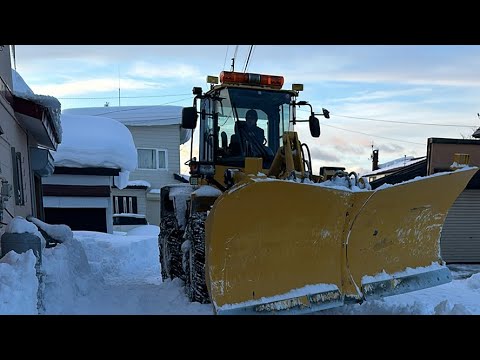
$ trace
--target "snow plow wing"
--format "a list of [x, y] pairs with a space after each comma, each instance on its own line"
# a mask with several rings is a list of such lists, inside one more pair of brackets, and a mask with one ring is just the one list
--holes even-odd
[[209, 293], [217, 314], [274, 313], [305, 313], [340, 306], [350, 300], [357, 301], [402, 293], [449, 282], [450, 274], [440, 257], [440, 231], [450, 207], [478, 169], [468, 168], [452, 172], [439, 174], [372, 191], [353, 191], [313, 184], [305, 184], [288, 181], [254, 178], [237, 185], [218, 198], [206, 219], [206, 280]]

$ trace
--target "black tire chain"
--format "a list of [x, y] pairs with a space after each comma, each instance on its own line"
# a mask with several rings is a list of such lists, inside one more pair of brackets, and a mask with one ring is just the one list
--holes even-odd
[[161, 264], [161, 275], [163, 280], [170, 278], [170, 279], [179, 278], [185, 281], [185, 275], [182, 266], [182, 260], [181, 243], [182, 245], [184, 231], [179, 228], [176, 216], [174, 212], [170, 212], [163, 215], [161, 219], [160, 228], [160, 234], [158, 239], [160, 264]]
[[191, 216], [188, 221], [185, 231], [185, 240], [190, 240], [190, 249], [184, 254], [187, 266], [186, 267], [185, 286], [186, 294], [190, 301], [205, 304], [210, 303], [210, 299], [205, 280], [205, 221], [207, 216], [207, 212], [194, 212]]

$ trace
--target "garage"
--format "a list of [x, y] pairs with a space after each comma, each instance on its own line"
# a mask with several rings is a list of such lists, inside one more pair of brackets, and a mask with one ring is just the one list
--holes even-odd
[[106, 213], [106, 208], [45, 208], [45, 221], [50, 224], [66, 224], [73, 230], [81, 230], [103, 232], [107, 232]]

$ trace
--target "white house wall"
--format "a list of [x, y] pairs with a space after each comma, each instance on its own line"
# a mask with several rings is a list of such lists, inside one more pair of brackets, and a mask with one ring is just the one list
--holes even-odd
[[169, 125], [167, 126], [127, 126], [131, 132], [136, 148], [147, 148], [166, 149], [168, 152], [168, 170], [142, 170], [138, 169], [130, 173], [130, 180], [146, 180], [151, 184], [151, 188], [159, 188], [164, 185], [178, 182], [174, 180], [174, 173], [180, 173], [180, 129], [179, 125]]
[[[15, 151], [21, 153], [22, 159], [22, 173], [23, 179], [24, 205], [16, 205], [13, 195], [6, 203], [6, 207], [13, 216], [20, 216], [25, 217], [34, 213], [32, 200], [30, 166], [27, 137], [26, 131], [21, 127], [14, 116], [14, 112], [11, 106], [1, 94], [0, 96], [0, 125], [4, 133], [0, 137], [0, 176], [6, 179], [13, 186], [12, 158], [11, 147], [15, 147]], [[0, 74], [4, 82], [12, 89], [12, 83], [10, 61], [10, 55], [7, 44], [3, 50], [4, 51], [0, 51]], [[9, 223], [11, 218], [5, 210], [3, 222]], [[0, 234], [4, 233], [4, 227], [0, 227]]]

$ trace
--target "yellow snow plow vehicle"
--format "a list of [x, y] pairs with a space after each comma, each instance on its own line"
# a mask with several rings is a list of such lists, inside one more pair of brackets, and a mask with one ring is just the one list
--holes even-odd
[[[204, 93], [201, 88], [194, 88], [194, 106], [182, 109], [182, 127], [195, 130], [199, 119], [198, 157], [190, 159], [190, 184], [169, 185], [161, 189], [161, 219], [159, 241], [162, 278], [183, 278], [189, 299], [203, 303], [212, 303], [216, 314], [256, 314], [307, 313], [355, 302], [408, 292], [445, 283], [451, 281], [450, 273], [440, 256], [440, 233], [448, 210], [477, 170], [474, 166], [438, 174], [372, 190], [369, 184], [355, 174], [339, 170], [329, 179], [313, 174], [309, 147], [300, 141], [292, 126], [303, 121], [308, 122], [312, 137], [320, 136], [319, 121], [311, 106], [306, 101], [296, 101], [303, 85], [293, 84], [291, 90], [282, 89], [284, 77], [249, 73], [222, 72], [219, 78], [209, 77], [210, 89]], [[298, 120], [296, 111], [299, 106], [309, 106], [309, 120]], [[323, 108], [320, 115], [329, 118], [329, 112]]]

